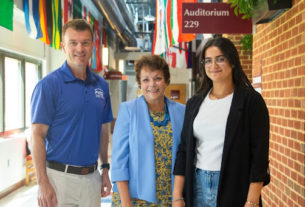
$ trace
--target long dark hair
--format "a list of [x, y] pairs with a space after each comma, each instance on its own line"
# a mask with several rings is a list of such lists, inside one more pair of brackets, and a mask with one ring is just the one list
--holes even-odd
[[[220, 49], [225, 57], [227, 58], [229, 62], [232, 67], [232, 77], [235, 87], [248, 87], [253, 89], [253, 88], [250, 82], [242, 69], [242, 67], [240, 61], [238, 52], [236, 48], [233, 43], [229, 39], [222, 37], [215, 37], [217, 38], [212, 38], [207, 41], [201, 53], [200, 57], [200, 61], [204, 59], [205, 55], [207, 49], [213, 46], [214, 46]], [[205, 67], [204, 64], [200, 64], [200, 72], [203, 77], [201, 81], [199, 89], [198, 88], [197, 93], [201, 95], [205, 95], [212, 87], [213, 85], [212, 81], [207, 75], [205, 71]]]

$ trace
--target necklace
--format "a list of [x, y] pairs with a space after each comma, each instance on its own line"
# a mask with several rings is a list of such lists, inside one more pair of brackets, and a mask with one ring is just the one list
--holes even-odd
[[150, 114], [150, 122], [152, 122], [154, 126], [160, 127], [161, 126], [166, 126], [168, 123], [170, 119], [166, 103], [164, 109], [165, 113], [164, 118], [162, 121], [154, 120], [152, 116]]

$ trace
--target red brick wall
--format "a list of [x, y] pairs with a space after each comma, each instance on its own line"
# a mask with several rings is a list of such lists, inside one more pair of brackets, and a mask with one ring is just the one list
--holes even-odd
[[262, 94], [265, 100], [269, 110], [271, 127], [270, 134], [270, 160], [271, 182], [268, 186], [263, 189], [263, 196], [264, 206], [305, 207], [305, 141], [305, 120], [305, 17], [305, 0], [293, 0], [293, 7], [277, 19], [268, 24], [257, 25], [253, 45], [253, 78], [262, 71]]
[[243, 69], [247, 76], [251, 83], [252, 81], [252, 52], [247, 51], [243, 50], [241, 50], [241, 46], [240, 42], [243, 35], [238, 34], [236, 35], [223, 35], [223, 36], [228, 38], [233, 42], [237, 49], [239, 53], [241, 64]]

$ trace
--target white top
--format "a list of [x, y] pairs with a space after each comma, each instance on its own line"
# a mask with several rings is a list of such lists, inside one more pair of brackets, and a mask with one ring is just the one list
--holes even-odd
[[194, 135], [197, 139], [196, 144], [196, 149], [197, 159], [195, 163], [197, 168], [205, 170], [216, 171], [220, 171], [223, 149], [225, 134], [226, 125], [229, 112], [233, 96], [233, 93], [229, 95], [224, 98], [215, 100], [211, 100], [209, 97], [210, 91], [204, 100], [201, 105], [198, 113], [194, 121], [193, 126]]

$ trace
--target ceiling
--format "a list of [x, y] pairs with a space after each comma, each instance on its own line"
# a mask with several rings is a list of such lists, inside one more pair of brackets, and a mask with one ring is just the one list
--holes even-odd
[[139, 49], [140, 47], [142, 51], [151, 51], [154, 31], [155, 11], [156, 4], [156, 0], [124, 0], [127, 7], [129, 13], [132, 18], [135, 30], [134, 33], [137, 39], [138, 45]]

